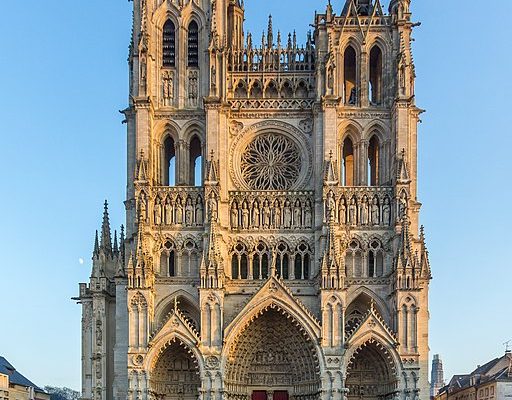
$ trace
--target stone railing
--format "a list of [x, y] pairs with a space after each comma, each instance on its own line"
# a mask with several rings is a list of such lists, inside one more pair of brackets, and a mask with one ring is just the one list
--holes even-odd
[[204, 224], [205, 213], [204, 200], [204, 189], [201, 187], [157, 187], [153, 188], [154, 201], [151, 207], [152, 211], [149, 216], [151, 223], [161, 226], [192, 227], [202, 227]]
[[231, 109], [240, 110], [270, 109], [289, 110], [295, 109], [304, 110], [311, 109], [315, 102], [315, 99], [309, 99], [303, 98], [305, 99], [232, 99], [228, 100]]
[[252, 191], [248, 192], [230, 192], [230, 200], [229, 204], [230, 214], [230, 225], [233, 230], [245, 231], [258, 230], [306, 230], [311, 229], [314, 225], [314, 192], [308, 191]]
[[285, 72], [315, 71], [315, 48], [311, 45], [299, 48], [294, 47], [290, 44], [288, 47], [272, 47], [248, 48], [230, 51], [228, 55], [228, 72], [272, 72], [274, 71]]
[[384, 227], [391, 226], [395, 215], [394, 208], [394, 191], [392, 187], [334, 187], [326, 192], [325, 197], [325, 219], [329, 218], [333, 213], [333, 218], [335, 222], [343, 225], [356, 226], [363, 226]]

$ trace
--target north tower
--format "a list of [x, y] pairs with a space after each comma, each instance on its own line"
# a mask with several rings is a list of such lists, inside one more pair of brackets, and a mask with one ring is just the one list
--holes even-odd
[[111, 239], [108, 211], [105, 207], [102, 229], [95, 242], [91, 283], [79, 285], [82, 307], [82, 399], [93, 400], [236, 400], [341, 400], [350, 399], [423, 400], [428, 398], [428, 291], [431, 275], [423, 230], [419, 225], [420, 204], [417, 197], [417, 127], [422, 110], [416, 106], [414, 92], [415, 70], [411, 47], [412, 23], [409, 0], [392, 0], [386, 12], [379, 0], [346, 0], [337, 16], [329, 2], [324, 14], [315, 14], [314, 31], [301, 46], [294, 34], [284, 35], [275, 31], [270, 17], [267, 32], [259, 39], [244, 31], [244, 4], [239, 0], [134, 0], [133, 35], [130, 47], [130, 97], [126, 111], [128, 164], [127, 169], [126, 232]]

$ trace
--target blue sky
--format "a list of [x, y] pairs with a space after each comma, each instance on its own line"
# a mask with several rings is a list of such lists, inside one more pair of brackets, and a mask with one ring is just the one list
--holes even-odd
[[[0, 56], [0, 135], [2, 142], [0, 198], [3, 210], [0, 227], [0, 353], [36, 383], [80, 388], [80, 308], [69, 299], [77, 294], [79, 282], [88, 280], [94, 231], [100, 225], [103, 199], [110, 199], [112, 226], [122, 224], [125, 181], [125, 127], [118, 111], [127, 105], [127, 51], [131, 27], [131, 4], [125, 0], [95, 0], [64, 2], [56, 0], [4, 1], [0, 18], [1, 51]], [[416, 19], [424, 23], [416, 30], [417, 104], [427, 110], [420, 128], [420, 200], [423, 204], [422, 222], [426, 227], [434, 277], [431, 287], [431, 351], [442, 355], [447, 375], [466, 372], [505, 351], [502, 343], [512, 338], [512, 314], [510, 309], [511, 273], [509, 227], [512, 223], [510, 177], [512, 170], [510, 116], [512, 53], [510, 49], [512, 1], [497, 0], [485, 8], [480, 1], [412, 0]], [[268, 13], [274, 14], [274, 27], [284, 33], [296, 29], [303, 39], [316, 9], [323, 12], [326, 1], [288, 0], [246, 0], [246, 29], [259, 36], [266, 27]], [[338, 14], [343, 2], [332, 1]]]

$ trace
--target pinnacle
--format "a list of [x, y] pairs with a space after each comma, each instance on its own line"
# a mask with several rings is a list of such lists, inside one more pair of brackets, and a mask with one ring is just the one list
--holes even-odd
[[100, 244], [100, 248], [110, 254], [112, 251], [111, 232], [109, 219], [108, 204], [107, 200], [105, 200], [102, 227]]

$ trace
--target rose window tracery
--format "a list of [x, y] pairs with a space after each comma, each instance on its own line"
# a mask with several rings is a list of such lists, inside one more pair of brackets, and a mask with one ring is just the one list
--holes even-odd
[[302, 159], [299, 149], [293, 141], [283, 135], [270, 133], [257, 136], [246, 148], [241, 157], [241, 170], [242, 176], [248, 186], [253, 190], [288, 190], [297, 182], [302, 168]]

